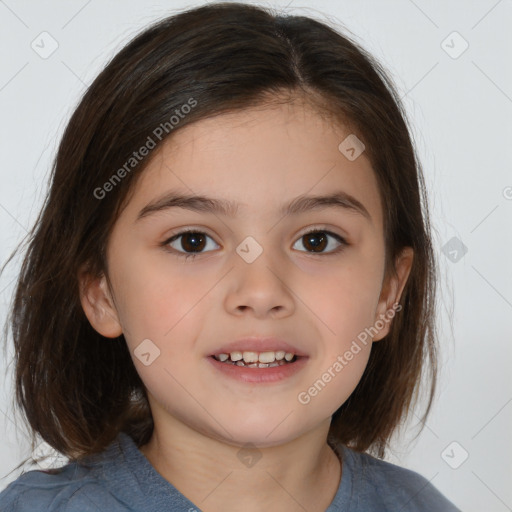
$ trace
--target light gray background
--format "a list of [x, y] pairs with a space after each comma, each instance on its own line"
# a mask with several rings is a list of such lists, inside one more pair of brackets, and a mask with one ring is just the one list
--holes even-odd
[[[440, 325], [442, 366], [438, 398], [421, 436], [413, 440], [414, 424], [401, 437], [397, 436], [388, 460], [420, 472], [465, 512], [499, 512], [512, 510], [512, 442], [510, 437], [512, 418], [511, 345], [512, 283], [511, 256], [512, 242], [512, 129], [511, 125], [512, 105], [512, 6], [510, 0], [428, 2], [423, 0], [367, 1], [285, 1], [266, 3], [290, 13], [311, 15], [345, 27], [388, 68], [402, 95], [414, 128], [414, 135], [428, 185], [437, 252], [441, 267]], [[4, 261], [34, 220], [43, 199], [50, 163], [66, 123], [81, 94], [119, 47], [150, 22], [180, 9], [205, 2], [172, 2], [83, 0], [35, 2], [0, 0], [0, 155], [0, 263]], [[2, 383], [0, 399], [0, 478], [29, 454], [25, 433], [13, 424], [11, 369], [2, 358]], [[0, 321], [4, 321], [20, 259], [9, 266], [0, 281]], [[446, 245], [454, 236], [467, 247], [467, 253], [449, 252]], [[31, 43], [41, 52], [50, 50], [53, 38], [59, 46], [49, 58], [43, 58], [31, 47]], [[18, 472], [0, 480], [0, 490], [17, 476]]]

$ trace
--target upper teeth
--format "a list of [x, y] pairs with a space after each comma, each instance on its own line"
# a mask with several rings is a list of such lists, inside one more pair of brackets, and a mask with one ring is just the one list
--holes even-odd
[[284, 359], [287, 361], [291, 361], [294, 357], [294, 353], [287, 353], [284, 351], [275, 351], [260, 352], [244, 351], [243, 353], [240, 351], [234, 351], [228, 354], [224, 353], [219, 354], [215, 357], [221, 361], [226, 361], [230, 357], [232, 361], [238, 361], [243, 359], [245, 363], [254, 363], [258, 362], [265, 363], [270, 363]]

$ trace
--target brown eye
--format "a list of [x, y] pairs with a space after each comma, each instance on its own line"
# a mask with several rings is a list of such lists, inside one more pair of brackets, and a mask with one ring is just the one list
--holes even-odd
[[189, 253], [202, 253], [208, 244], [208, 239], [213, 240], [204, 232], [188, 230], [190, 231], [184, 231], [175, 235], [167, 241], [166, 240], [165, 245], [170, 245], [176, 252], [182, 253], [179, 255], [186, 255]]
[[308, 252], [319, 253], [324, 253], [326, 248], [330, 245], [329, 242], [329, 238], [333, 238], [339, 243], [338, 247], [335, 247], [328, 251], [328, 253], [337, 252], [337, 248], [347, 245], [344, 239], [332, 232], [319, 230], [314, 230], [302, 235], [298, 241], [300, 240]]
[[204, 247], [206, 243], [206, 237], [201, 233], [187, 233], [182, 235], [181, 246], [186, 252], [190, 252], [201, 251]]

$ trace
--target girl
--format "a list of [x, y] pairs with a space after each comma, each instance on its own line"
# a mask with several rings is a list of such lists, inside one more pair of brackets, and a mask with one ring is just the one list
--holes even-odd
[[32, 233], [13, 301], [10, 320], [14, 340], [16, 398], [33, 432], [69, 460], [61, 469], [25, 472], [0, 494], [0, 506], [4, 511], [262, 511], [457, 511], [424, 477], [381, 460], [392, 434], [416, 401], [422, 368], [430, 369], [428, 412], [435, 389], [436, 357], [434, 306], [436, 273], [423, 180], [398, 96], [383, 70], [364, 50], [323, 23], [302, 16], [279, 16], [261, 8], [237, 3], [216, 3], [186, 11], [151, 26], [120, 51], [89, 88], [67, 126], [56, 158], [49, 195]]

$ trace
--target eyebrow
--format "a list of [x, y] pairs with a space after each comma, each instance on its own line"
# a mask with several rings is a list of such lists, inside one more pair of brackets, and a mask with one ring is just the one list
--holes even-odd
[[[210, 213], [233, 217], [238, 213], [240, 204], [231, 201], [198, 195], [182, 194], [178, 192], [170, 192], [144, 206], [138, 215], [136, 221], [155, 213], [174, 208], [181, 208], [196, 212]], [[314, 196], [299, 196], [279, 210], [279, 214], [283, 216], [330, 208], [336, 208], [360, 214], [372, 224], [372, 219], [368, 211], [362, 203], [351, 195], [343, 191], [338, 191], [328, 195]]]

